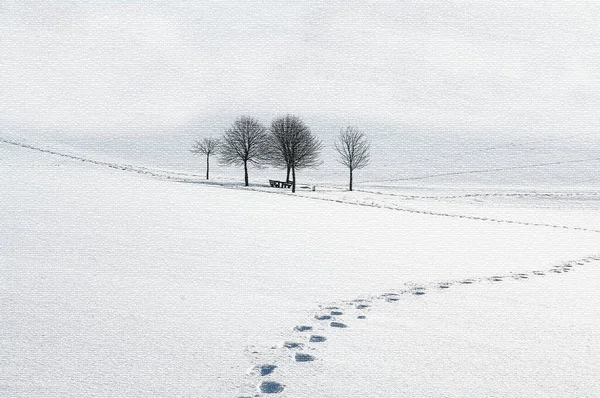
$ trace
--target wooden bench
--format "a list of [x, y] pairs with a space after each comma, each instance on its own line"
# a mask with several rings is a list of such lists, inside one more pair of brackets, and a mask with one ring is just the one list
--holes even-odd
[[269, 180], [269, 183], [271, 187], [280, 188], [291, 188], [293, 183], [289, 182], [274, 180]]

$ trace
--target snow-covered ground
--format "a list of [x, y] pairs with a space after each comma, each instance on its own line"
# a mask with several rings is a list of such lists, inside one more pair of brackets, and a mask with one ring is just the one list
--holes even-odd
[[[170, 396], [235, 397], [272, 395], [285, 397], [522, 396], [599, 396], [600, 388], [595, 372], [600, 366], [600, 248], [600, 198], [595, 188], [563, 181], [553, 186], [523, 188], [538, 172], [514, 178], [514, 186], [493, 187], [475, 178], [441, 184], [362, 182], [352, 194], [333, 182], [335, 175], [325, 176], [315, 192], [301, 187], [296, 195], [264, 186], [258, 176], [251, 188], [241, 188], [231, 173], [209, 185], [187, 167], [165, 167], [150, 158], [127, 160], [112, 153], [53, 142], [27, 142], [8, 136], [14, 143], [0, 142], [0, 308], [0, 396]], [[393, 170], [375, 164], [371, 173], [384, 181]], [[487, 157], [471, 167], [483, 171], [495, 162]], [[576, 159], [576, 149], [561, 152], [560, 159]], [[583, 179], [595, 179], [588, 162]], [[563, 165], [554, 175], [574, 173]], [[452, 171], [450, 158], [441, 172]], [[516, 171], [504, 170], [505, 181]], [[314, 183], [320, 174], [300, 183]], [[261, 170], [261, 180], [273, 171]]]

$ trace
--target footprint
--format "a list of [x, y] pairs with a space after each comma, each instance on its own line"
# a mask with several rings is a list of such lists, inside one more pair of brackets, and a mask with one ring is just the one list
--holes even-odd
[[533, 274], [535, 275], [542, 276], [546, 274], [542, 271], [533, 271]]
[[330, 320], [332, 318], [331, 315], [315, 315], [315, 319], [320, 320]]
[[447, 283], [442, 283], [438, 285], [439, 287], [439, 288], [443, 289], [447, 289], [451, 286]]
[[356, 304], [356, 309], [364, 309], [369, 308], [369, 305], [365, 304], [358, 304], [357, 306]]
[[475, 282], [471, 279], [466, 279], [468, 280], [464, 280], [459, 283], [463, 284], [472, 284]]
[[296, 362], [310, 362], [314, 360], [315, 359], [312, 355], [308, 354], [300, 353], [296, 352], [294, 358]]
[[356, 318], [361, 319], [366, 319], [366, 316], [364, 315], [360, 315]]
[[398, 294], [396, 293], [386, 293], [380, 296], [385, 299], [388, 302], [394, 302], [399, 300], [400, 299]]
[[499, 282], [503, 280], [503, 277], [501, 276], [493, 276], [489, 279], [494, 282]]
[[330, 325], [331, 327], [340, 328], [345, 328], [348, 326], [343, 323], [339, 322], [331, 322]]
[[413, 294], [414, 295], [424, 295], [425, 293], [425, 292], [421, 290], [416, 290], [418, 291], [414, 291]]
[[277, 382], [271, 381], [263, 381], [259, 386], [258, 388], [259, 392], [268, 394], [279, 393], [283, 391], [284, 387], [283, 385]]
[[301, 332], [308, 331], [312, 330], [313, 328], [312, 326], [302, 325], [294, 327], [294, 330], [297, 331]]
[[283, 343], [283, 347], [286, 348], [291, 349], [298, 348], [302, 348], [303, 346], [303, 344], [301, 343], [299, 343], [287, 341]]
[[342, 315], [343, 315], [343, 312], [339, 311], [331, 311], [331, 315], [337, 316]]
[[265, 376], [271, 374], [277, 367], [276, 365], [266, 364], [262, 365], [258, 365], [253, 367], [248, 373], [251, 374], [260, 374], [260, 376]]
[[309, 341], [310, 342], [316, 343], [317, 342], [322, 342], [326, 341], [326, 337], [325, 336], [315, 335], [311, 335]]

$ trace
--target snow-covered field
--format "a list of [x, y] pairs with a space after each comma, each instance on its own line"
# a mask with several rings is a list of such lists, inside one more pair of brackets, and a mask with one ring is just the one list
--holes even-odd
[[[14, 143], [0, 142], [0, 306], [0, 396], [38, 397], [131, 396], [249, 397], [254, 396], [311, 397], [506, 396], [549, 397], [600, 396], [596, 371], [600, 366], [600, 197], [591, 160], [583, 169], [567, 169], [584, 163], [546, 165], [554, 172], [519, 174], [515, 169], [485, 173], [491, 182], [498, 172], [514, 185], [492, 186], [476, 178], [482, 173], [463, 173], [460, 181], [381, 183], [398, 169], [375, 163], [353, 193], [343, 190], [343, 174], [308, 174], [300, 183], [317, 184], [316, 192], [300, 188], [296, 195], [264, 186], [264, 180], [273, 170], [258, 170], [252, 187], [239, 187], [238, 170], [231, 170], [211, 184], [202, 182], [202, 171], [146, 157], [127, 159], [97, 145], [88, 146], [30, 140], [26, 143], [12, 135]], [[546, 142], [536, 163], [551, 163], [548, 159], [594, 158], [576, 146], [567, 151]], [[490, 150], [470, 168], [487, 170], [506, 156]], [[578, 174], [584, 185], [566, 177], [552, 187], [547, 176]], [[449, 159], [438, 168], [445, 174], [458, 164]], [[541, 187], [532, 183], [538, 174]]]

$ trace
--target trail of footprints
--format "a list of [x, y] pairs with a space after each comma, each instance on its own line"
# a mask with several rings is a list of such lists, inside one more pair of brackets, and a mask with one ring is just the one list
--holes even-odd
[[[447, 289], [453, 286], [468, 285], [476, 283], [496, 283], [508, 280], [526, 280], [533, 277], [570, 272], [574, 267], [583, 265], [592, 261], [600, 261], [600, 256], [591, 256], [582, 259], [563, 263], [546, 270], [533, 271], [529, 273], [515, 273], [507, 275], [499, 275], [483, 278], [444, 282], [426, 286], [407, 284], [405, 288], [393, 293], [385, 293], [379, 296], [345, 302], [338, 306], [322, 307], [310, 322], [316, 322], [318, 326], [308, 325], [299, 325], [294, 328], [295, 337], [272, 349], [279, 349], [291, 352], [293, 354], [285, 356], [298, 363], [314, 362], [317, 358], [306, 351], [318, 351], [317, 346], [327, 341], [327, 337], [316, 332], [315, 327], [325, 331], [327, 328], [342, 329], [349, 327], [344, 320], [351, 316], [361, 321], [367, 318], [368, 308], [379, 301], [390, 303], [399, 302], [402, 295], [424, 296], [428, 289]], [[578, 227], [529, 222], [525, 222], [473, 216], [450, 214], [365, 202], [303, 196], [307, 198], [402, 211], [413, 213], [502, 223], [517, 224], [529, 226], [559, 228], [600, 233], [600, 230]], [[62, 153], [0, 138], [1, 142], [80, 161], [141, 174], [183, 182], [193, 182], [188, 178], [198, 175], [164, 171], [156, 171], [145, 168], [100, 161]], [[238, 396], [240, 398], [261, 396], [261, 394], [276, 394], [284, 391], [285, 385], [271, 378], [276, 376], [278, 367], [274, 364], [261, 364], [253, 367], [247, 372], [249, 377], [260, 379], [251, 385], [250, 391]], [[468, 194], [461, 197], [480, 196], [516, 196], [551, 195], [538, 193], [520, 194]]]
[[[490, 222], [500, 224], [509, 224], [558, 229], [573, 230], [589, 232], [600, 233], [600, 229], [553, 224], [501, 219], [472, 215], [453, 214], [435, 211], [404, 207], [393, 204], [384, 204], [366, 200], [361, 200], [339, 199], [324, 197], [309, 196], [300, 194], [296, 194], [296, 196], [305, 198], [315, 200], [348, 204], [367, 207], [371, 207], [417, 214], [435, 216], [454, 218]], [[261, 192], [265, 192], [281, 194], [287, 194], [282, 192], [268, 191], [253, 189]]]
[[[109, 167], [114, 169], [152, 176], [156, 178], [179, 182], [190, 183], [190, 182], [223, 186], [225, 185], [210, 183], [206, 181], [198, 181], [196, 178], [201, 176], [195, 174], [191, 174], [161, 170], [153, 170], [143, 167], [100, 161], [41, 148], [27, 144], [9, 140], [0, 137], [0, 142], [6, 143], [24, 148], [59, 156], [75, 160]], [[513, 224], [529, 226], [563, 229], [600, 233], [600, 230], [582, 227], [576, 227], [543, 223], [526, 222], [483, 217], [477, 216], [453, 214], [418, 209], [406, 208], [394, 205], [388, 205], [365, 201], [344, 200], [321, 197], [307, 196], [299, 194], [295, 196], [300, 196], [311, 199], [355, 205], [379, 208], [418, 214], [475, 220], [482, 221], [506, 224]], [[250, 190], [281, 194], [288, 194], [280, 191], [266, 191], [262, 189], [247, 189]], [[506, 194], [469, 194], [464, 197], [480, 195], [508, 195]], [[381, 193], [379, 194], [391, 196], [404, 196], [411, 197], [408, 195], [385, 194]], [[588, 193], [581, 193], [582, 196]]]
[[[512, 273], [505, 275], [498, 275], [482, 278], [469, 278], [461, 280], [433, 283], [425, 286], [411, 283], [406, 283], [404, 288], [394, 292], [389, 292], [376, 296], [346, 301], [334, 305], [320, 306], [311, 318], [293, 328], [289, 339], [271, 347], [269, 351], [262, 353], [271, 358], [277, 356], [278, 360], [252, 366], [247, 372], [248, 382], [242, 387], [243, 393], [236, 398], [247, 398], [282, 393], [286, 387], [277, 376], [279, 367], [289, 366], [291, 362], [303, 366], [310, 366], [310, 363], [318, 360], [319, 346], [328, 341], [327, 332], [332, 329], [343, 329], [349, 327], [355, 318], [358, 321], [367, 319], [368, 312], [371, 307], [380, 303], [396, 303], [402, 300], [403, 296], [424, 296], [429, 290], [438, 289], [448, 289], [454, 286], [469, 285], [477, 283], [496, 283], [508, 280], [527, 280], [535, 277], [572, 272], [575, 267], [584, 265], [591, 262], [600, 261], [600, 255], [562, 263], [545, 270], [537, 270], [526, 273]], [[260, 354], [260, 351], [252, 351], [253, 354]], [[278, 354], [272, 356], [274, 350]]]

